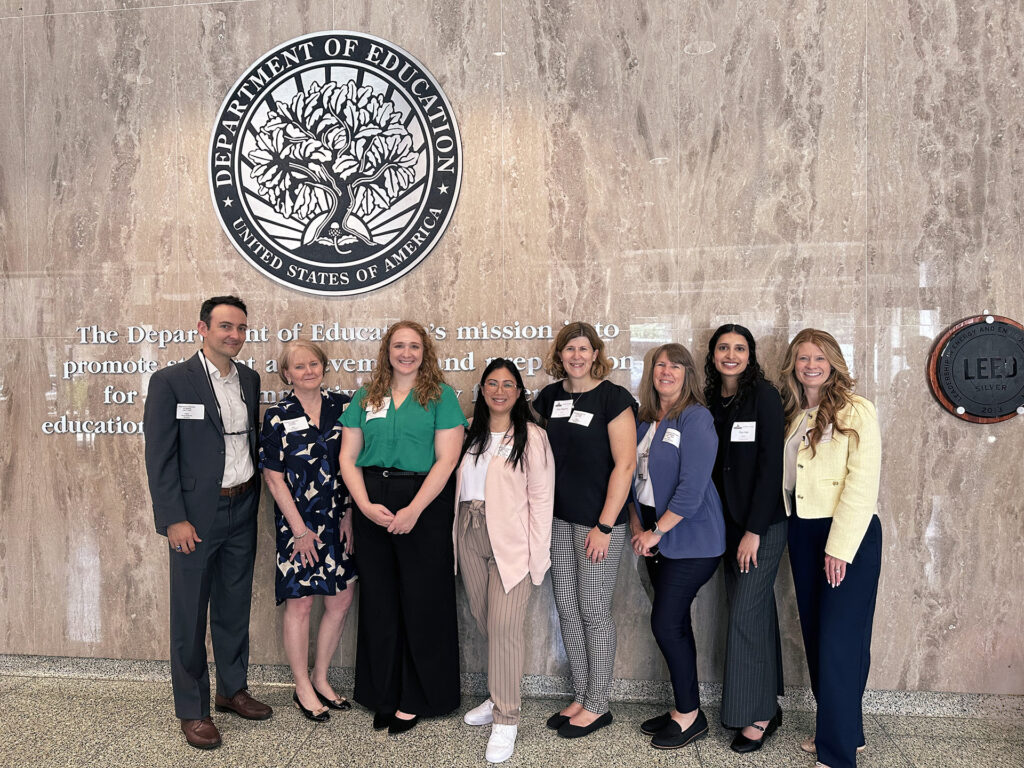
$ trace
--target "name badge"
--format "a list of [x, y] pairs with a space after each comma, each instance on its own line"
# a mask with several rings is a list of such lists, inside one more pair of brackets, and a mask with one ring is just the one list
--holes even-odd
[[294, 418], [288, 419], [281, 422], [284, 429], [285, 433], [290, 433], [296, 431], [306, 430], [309, 426], [309, 424], [306, 416], [302, 416]]
[[508, 444], [503, 444], [498, 447], [497, 452], [498, 456], [505, 459], [509, 459], [512, 451], [513, 446]]
[[677, 448], [680, 446], [681, 435], [679, 431], [673, 428], [667, 429], [663, 438], [663, 442], [669, 443]]
[[570, 416], [573, 410], [573, 402], [570, 398], [569, 400], [559, 400], [554, 402], [551, 414], [551, 418], [564, 418]]
[[645, 453], [638, 456], [637, 467], [637, 478], [640, 480], [646, 480], [648, 475], [649, 457], [648, 453]]
[[751, 421], [749, 422], [734, 422], [730, 438], [732, 442], [755, 442], [756, 422]]
[[200, 420], [204, 419], [205, 413], [205, 406], [202, 404], [193, 404], [179, 403], [176, 407], [176, 418], [179, 420]]
[[593, 414], [584, 411], [574, 410], [569, 419], [569, 423], [577, 424], [583, 426], [589, 426], [593, 418]]
[[366, 420], [369, 421], [374, 419], [386, 417], [391, 401], [390, 395], [383, 398], [382, 406], [378, 409], [374, 411], [371, 405], [366, 406]]

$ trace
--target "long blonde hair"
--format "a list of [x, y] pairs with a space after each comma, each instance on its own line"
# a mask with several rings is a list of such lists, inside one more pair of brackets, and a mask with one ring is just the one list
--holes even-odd
[[706, 405], [694, 358], [686, 347], [680, 344], [669, 343], [656, 348], [645, 365], [639, 389], [640, 408], [639, 419], [644, 422], [654, 423], [660, 416], [660, 397], [654, 386], [654, 369], [657, 359], [664, 353], [672, 363], [684, 366], [685, 371], [681, 395], [679, 399], [666, 414], [666, 418], [671, 419], [678, 417], [688, 406], [695, 404]]
[[408, 329], [415, 331], [420, 337], [423, 346], [422, 360], [414, 387], [415, 400], [424, 408], [432, 401], [439, 400], [441, 396], [441, 387], [445, 382], [437, 360], [436, 350], [425, 328], [415, 321], [402, 320], [389, 327], [381, 342], [378, 354], [377, 365], [360, 407], [371, 406], [375, 409], [381, 408], [392, 384], [393, 369], [390, 362], [390, 343], [397, 330]]
[[798, 332], [790, 343], [785, 356], [781, 374], [782, 393], [786, 422], [789, 426], [807, 404], [803, 388], [794, 375], [797, 351], [802, 344], [810, 343], [821, 349], [832, 370], [822, 387], [814, 425], [807, 435], [813, 457], [817, 446], [830, 423], [839, 434], [859, 436], [855, 430], [836, 421], [837, 413], [852, 402], [853, 388], [857, 382], [850, 375], [849, 369], [838, 343], [832, 335], [822, 330], [807, 328]]

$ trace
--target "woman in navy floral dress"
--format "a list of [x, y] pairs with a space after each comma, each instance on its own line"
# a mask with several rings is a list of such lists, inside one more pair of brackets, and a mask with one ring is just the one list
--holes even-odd
[[[324, 351], [312, 342], [298, 341], [286, 346], [279, 363], [279, 375], [294, 391], [266, 410], [261, 437], [261, 469], [275, 503], [277, 565], [275, 590], [277, 603], [286, 603], [283, 630], [285, 650], [295, 681], [293, 700], [306, 717], [318, 722], [329, 719], [328, 709], [349, 710], [349, 702], [335, 693], [327, 678], [330, 662], [338, 646], [353, 593], [350, 584], [356, 577], [352, 554], [352, 525], [346, 509], [347, 492], [340, 477], [338, 463], [342, 429], [338, 421], [349, 397], [320, 389], [327, 361]], [[308, 670], [310, 612], [314, 595], [323, 595], [325, 608], [318, 631], [313, 674]]]

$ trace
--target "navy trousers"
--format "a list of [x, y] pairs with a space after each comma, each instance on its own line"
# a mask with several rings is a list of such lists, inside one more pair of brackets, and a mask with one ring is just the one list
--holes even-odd
[[202, 719], [210, 713], [210, 685], [206, 648], [207, 614], [209, 609], [210, 629], [216, 666], [216, 691], [228, 698], [247, 686], [250, 611], [254, 565], [257, 543], [257, 493], [252, 489], [236, 497], [220, 496], [215, 521], [202, 534], [202, 540], [190, 555], [170, 551], [170, 657], [172, 685], [176, 716], [183, 719]]
[[882, 534], [878, 517], [874, 516], [841, 585], [833, 589], [827, 582], [824, 570], [825, 547], [832, 522], [831, 518], [806, 519], [795, 516], [789, 518], [789, 549], [799, 614], [812, 688], [817, 704], [815, 741], [820, 762], [832, 768], [856, 768], [856, 747], [864, 744], [862, 701], [869, 670], [872, 627], [881, 562]]
[[651, 618], [652, 632], [669, 668], [676, 710], [684, 714], [697, 709], [700, 705], [696, 664], [696, 649], [691, 620], [692, 604], [700, 588], [712, 578], [721, 557], [672, 559], [659, 555], [648, 560], [655, 592]]

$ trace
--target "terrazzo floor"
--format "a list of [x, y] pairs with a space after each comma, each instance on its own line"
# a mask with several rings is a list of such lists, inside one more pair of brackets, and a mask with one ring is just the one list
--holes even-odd
[[[360, 707], [335, 715], [328, 724], [311, 724], [291, 704], [291, 686], [265, 683], [252, 685], [253, 694], [276, 708], [272, 720], [251, 723], [232, 715], [213, 715], [224, 740], [222, 748], [206, 753], [187, 746], [172, 715], [170, 683], [9, 675], [0, 675], [0, 765], [73, 768], [79, 766], [204, 766], [307, 766], [326, 767], [481, 766], [489, 728], [465, 726], [460, 717], [426, 720], [406, 735], [392, 736], [371, 730], [371, 713]], [[681, 768], [731, 766], [812, 768], [815, 761], [796, 746], [813, 728], [812, 712], [785, 711], [785, 723], [761, 751], [741, 758], [729, 750], [730, 733], [717, 725], [717, 709], [705, 709], [713, 726], [709, 737], [685, 749], [666, 752], [651, 749], [636, 724], [665, 709], [653, 704], [613, 703], [614, 724], [585, 739], [567, 742], [545, 728], [544, 721], [562, 702], [548, 699], [526, 699], [515, 756], [506, 766], [608, 767], [619, 766], [677, 766]], [[864, 768], [915, 767], [1024, 768], [1024, 722], [1017, 718], [931, 717], [874, 714], [865, 716], [868, 748], [857, 763]], [[466, 700], [462, 712], [478, 702]]]

